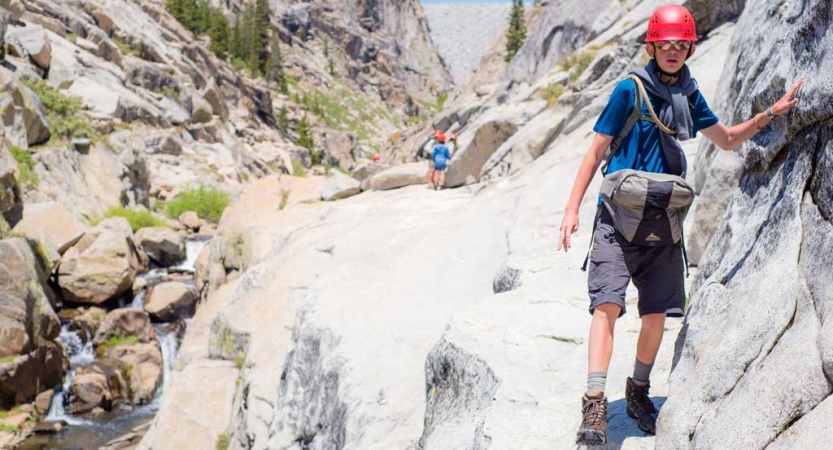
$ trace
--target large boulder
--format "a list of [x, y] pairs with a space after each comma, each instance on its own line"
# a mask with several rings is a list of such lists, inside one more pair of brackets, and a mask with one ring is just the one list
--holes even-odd
[[60, 331], [60, 323], [52, 307], [54, 299], [34, 255], [27, 242], [20, 238], [0, 240], [0, 408], [5, 408], [29, 400], [42, 391], [59, 384], [64, 372], [64, 363], [62, 347], [57, 341]]
[[42, 203], [28, 203], [23, 206], [23, 218], [14, 226], [13, 231], [22, 235], [31, 241], [38, 242], [46, 256], [50, 257], [50, 263], [54, 264], [69, 248], [77, 243], [88, 229], [62, 204], [54, 202], [46, 202]]
[[313, 133], [314, 139], [317, 146], [323, 149], [325, 154], [322, 162], [333, 166], [337, 166], [345, 169], [349, 169], [353, 167], [355, 163], [354, 155], [358, 144], [358, 141], [355, 135], [345, 132], [331, 129], [321, 128], [314, 128]]
[[0, 215], [5, 212], [13, 208], [18, 202], [17, 196], [15, 190], [16, 180], [17, 164], [6, 145], [0, 143]]
[[128, 366], [127, 380], [130, 388], [129, 393], [129, 399], [133, 405], [144, 405], [153, 399], [157, 388], [161, 385], [163, 369], [163, 359], [158, 342], [150, 342], [150, 343], [114, 346], [106, 348], [103, 352], [103, 358], [117, 360]]
[[14, 356], [30, 352], [57, 338], [60, 331], [60, 326], [57, 316], [51, 306], [55, 302], [50, 290], [45, 283], [45, 278], [27, 242], [19, 237], [0, 241], [0, 306], [0, 357]]
[[379, 172], [364, 181], [362, 189], [385, 190], [398, 188], [410, 185], [425, 184], [428, 182], [427, 176], [429, 168], [427, 162], [417, 162], [395, 166], [389, 169]]
[[361, 182], [375, 174], [390, 168], [387, 164], [371, 163], [364, 163], [357, 166], [352, 172], [352, 177], [357, 180]]
[[13, 27], [7, 34], [7, 38], [8, 44], [14, 46], [24, 54], [30, 57], [34, 63], [43, 69], [47, 69], [50, 67], [52, 58], [52, 47], [48, 36], [42, 26], [30, 24], [24, 27]]
[[164, 282], [153, 287], [151, 291], [147, 294], [144, 307], [152, 319], [164, 322], [171, 322], [178, 318], [190, 318], [194, 314], [196, 303], [196, 298], [193, 292], [186, 284], [179, 282]]
[[146, 227], [137, 231], [134, 236], [134, 241], [138, 247], [144, 251], [155, 262], [161, 265], [168, 266], [176, 264], [185, 259], [185, 246], [181, 236], [171, 229], [163, 227]]
[[113, 218], [99, 225], [88, 233], [72, 247], [62, 255], [58, 269], [58, 283], [65, 298], [74, 303], [100, 304], [125, 292], [132, 287], [136, 275], [137, 257], [132, 244], [129, 224], [122, 218]]
[[471, 178], [479, 180], [484, 165], [503, 143], [517, 131], [517, 127], [514, 123], [503, 121], [493, 121], [485, 124], [477, 129], [470, 143], [454, 155], [449, 165], [446, 177], [446, 185], [450, 187], [463, 185]]
[[337, 200], [349, 197], [357, 194], [361, 192], [361, 183], [357, 180], [335, 169], [330, 171], [324, 184], [321, 189], [321, 196], [322, 200], [327, 201]]
[[213, 109], [210, 103], [201, 97], [193, 96], [190, 101], [191, 105], [191, 110], [190, 123], [206, 123], [212, 120]]
[[212, 109], [213, 114], [219, 116], [223, 120], [227, 120], [229, 116], [229, 110], [220, 88], [218, 87], [215, 79], [211, 79], [205, 88], [202, 93], [202, 98], [210, 104]]
[[128, 383], [127, 366], [121, 361], [109, 359], [100, 359], [92, 364], [78, 368], [75, 376], [70, 383], [67, 399], [67, 411], [72, 414], [83, 414], [90, 413], [99, 408], [105, 411], [111, 411], [120, 402], [129, 402], [130, 394], [130, 387]]
[[155, 342], [155, 331], [146, 312], [138, 308], [122, 308], [109, 312], [101, 323], [93, 341], [97, 346], [103, 344], [113, 338], [126, 338], [135, 337], [139, 343], [146, 343]]

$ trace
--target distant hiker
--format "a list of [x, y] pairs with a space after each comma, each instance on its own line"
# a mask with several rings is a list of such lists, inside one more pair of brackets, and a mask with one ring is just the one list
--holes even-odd
[[430, 182], [436, 191], [440, 189], [445, 185], [445, 175], [451, 155], [449, 148], [445, 145], [446, 137], [442, 132], [437, 135], [437, 143], [432, 150], [431, 155], [431, 159], [433, 163], [433, 167], [429, 175], [431, 179]]
[[456, 133], [452, 134], [449, 140], [451, 145], [452, 145], [451, 152], [451, 158], [453, 158], [458, 149], [458, 136]]
[[588, 385], [582, 400], [583, 420], [577, 434], [577, 444], [602, 446], [606, 441], [608, 403], [604, 391], [613, 348], [613, 333], [616, 319], [625, 313], [625, 292], [631, 278], [639, 291], [638, 310], [642, 323], [638, 342], [633, 377], [626, 380], [626, 412], [645, 433], [655, 434], [657, 410], [649, 397], [650, 375], [662, 339], [666, 317], [683, 317], [685, 305], [683, 219], [693, 198], [693, 189], [685, 182], [686, 160], [679, 142], [695, 137], [698, 130], [721, 149], [732, 150], [799, 103], [795, 93], [805, 81], [801, 77], [777, 102], [748, 120], [730, 128], [722, 124], [710, 109], [685, 63], [695, 52], [697, 39], [693, 17], [685, 7], [669, 3], [656, 9], [649, 22], [645, 49], [652, 59], [645, 67], [632, 71], [630, 77], [618, 83], [594, 128], [596, 135], [578, 171], [561, 225], [558, 249], [569, 250], [571, 234], [577, 231], [579, 206], [597, 168], [602, 164], [603, 181], [589, 259], [588, 285], [592, 318], [588, 343]]
[[380, 155], [378, 154], [374, 154], [372, 157], [373, 164], [374, 163], [380, 163], [381, 159]]

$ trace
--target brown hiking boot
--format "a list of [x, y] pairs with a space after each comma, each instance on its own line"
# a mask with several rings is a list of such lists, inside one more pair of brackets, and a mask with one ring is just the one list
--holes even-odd
[[580, 445], [604, 445], [606, 442], [607, 417], [608, 403], [607, 398], [603, 396], [595, 398], [584, 395], [582, 401], [583, 422], [577, 433], [576, 443]]
[[656, 415], [658, 412], [649, 397], [650, 383], [644, 386], [639, 386], [629, 377], [626, 383], [626, 399], [627, 403], [626, 412], [632, 418], [636, 419], [638, 427], [644, 432], [652, 435], [656, 435]]

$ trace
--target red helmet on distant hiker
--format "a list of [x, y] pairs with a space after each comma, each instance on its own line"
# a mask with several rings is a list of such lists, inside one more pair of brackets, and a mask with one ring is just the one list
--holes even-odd
[[375, 154], [372, 156], [372, 160], [375, 162], [381, 161], [380, 160], [381, 158], [379, 154]]
[[440, 143], [445, 143], [446, 141], [446, 137], [444, 133], [440, 132], [438, 132], [438, 133], [436, 136], [437, 141]]
[[649, 20], [646, 42], [666, 41], [671, 40], [697, 42], [697, 37], [695, 27], [695, 22], [691, 13], [683, 6], [675, 4], [667, 4], [656, 9]]

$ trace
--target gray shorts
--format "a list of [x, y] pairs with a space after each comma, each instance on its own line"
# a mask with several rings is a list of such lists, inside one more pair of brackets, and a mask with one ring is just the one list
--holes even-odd
[[589, 263], [588, 276], [588, 286], [591, 303], [589, 309], [591, 315], [597, 306], [606, 303], [614, 303], [622, 308], [620, 316], [626, 313], [625, 300], [626, 290], [631, 277], [639, 292], [638, 309], [640, 316], [657, 313], [665, 313], [670, 317], [683, 317], [685, 302], [684, 267], [681, 247], [677, 245], [657, 246], [642, 246], [629, 243], [614, 227], [608, 212], [602, 206], [602, 213], [597, 222]]

